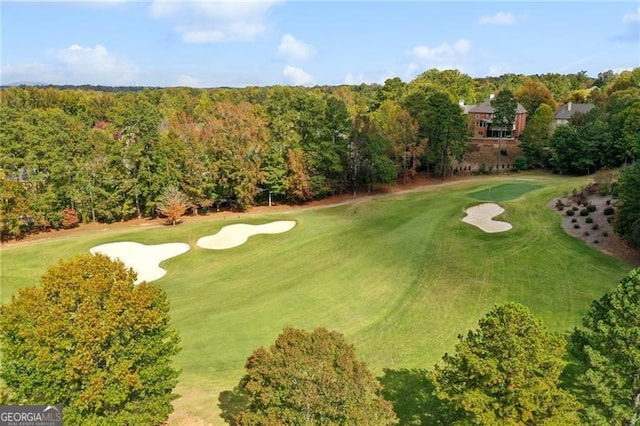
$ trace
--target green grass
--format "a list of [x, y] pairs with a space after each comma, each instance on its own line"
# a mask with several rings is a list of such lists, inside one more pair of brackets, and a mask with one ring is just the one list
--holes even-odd
[[507, 183], [489, 186], [488, 188], [479, 190], [468, 195], [478, 200], [485, 201], [493, 201], [495, 202], [512, 200], [521, 196], [529, 192], [540, 188], [540, 185], [527, 182], [518, 182], [514, 183]]
[[[295, 229], [283, 234], [254, 236], [243, 246], [219, 252], [197, 248], [194, 241], [240, 219], [189, 223], [174, 227], [120, 232], [108, 235], [90, 235], [79, 239], [53, 241], [2, 250], [2, 301], [6, 303], [19, 287], [36, 283], [49, 263], [86, 251], [94, 245], [115, 241], [134, 241], [142, 243], [188, 242], [193, 248], [187, 253], [163, 263], [169, 274], [157, 282], [168, 292], [172, 306], [172, 321], [181, 334], [183, 350], [175, 360], [182, 373], [178, 391], [184, 396], [174, 404], [180, 412], [198, 416], [216, 424], [221, 423], [215, 409], [219, 392], [233, 387], [242, 376], [245, 359], [257, 347], [270, 345], [285, 325], [310, 329], [321, 326], [342, 332], [378, 375], [385, 368], [430, 368], [456, 343], [456, 336], [469, 330], [495, 304], [512, 301], [526, 304], [553, 331], [567, 335], [579, 322], [592, 301], [613, 287], [633, 266], [598, 252], [561, 231], [559, 216], [545, 205], [552, 198], [584, 185], [587, 180], [526, 174], [526, 181], [515, 177], [486, 178], [425, 191], [385, 197], [344, 206], [244, 218], [243, 223], [260, 223], [283, 219], [298, 221]], [[488, 234], [462, 222], [465, 208], [480, 199], [499, 201], [506, 211], [499, 218], [515, 226], [508, 233]]]

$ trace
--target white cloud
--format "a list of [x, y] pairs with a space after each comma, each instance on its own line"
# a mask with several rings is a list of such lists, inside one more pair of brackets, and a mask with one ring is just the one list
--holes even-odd
[[45, 64], [37, 63], [29, 63], [27, 64], [22, 64], [16, 65], [8, 64], [0, 66], [0, 84], [6, 85], [7, 84], [22, 82], [31, 83], [48, 83], [50, 80], [50, 71]]
[[313, 46], [297, 39], [291, 34], [287, 33], [282, 38], [278, 48], [278, 52], [280, 56], [288, 60], [305, 60], [310, 58], [315, 55], [315, 50]]
[[192, 44], [200, 44], [215, 43], [223, 41], [225, 38], [225, 34], [223, 31], [214, 29], [202, 29], [184, 26], [180, 26], [175, 29], [176, 31], [184, 42]]
[[344, 80], [344, 84], [351, 85], [358, 85], [364, 83], [368, 83], [368, 82], [363, 73], [353, 74], [348, 72], [345, 76]]
[[487, 15], [483, 16], [478, 20], [478, 24], [483, 25], [512, 25], [516, 23], [516, 19], [511, 12], [499, 12], [494, 15]]
[[187, 75], [179, 75], [177, 78], [177, 86], [188, 87], [203, 87], [203, 83], [201, 81], [194, 77]]
[[83, 84], [106, 85], [126, 85], [137, 84], [138, 80], [143, 74], [142, 70], [137, 66], [109, 52], [105, 46], [99, 44], [94, 47], [84, 47], [76, 43], [66, 48], [48, 51], [47, 55], [52, 59], [51, 63], [9, 64], [3, 65], [0, 78], [4, 84], [19, 81], [40, 82], [50, 84], [70, 84], [79, 85]]
[[487, 71], [487, 76], [496, 77], [506, 74], [511, 72], [510, 68], [506, 65], [502, 64], [496, 64], [494, 65], [490, 65]]
[[631, 23], [640, 22], [640, 6], [638, 9], [625, 15], [624, 14], [623, 21], [625, 23]]
[[411, 52], [414, 59], [418, 61], [439, 62], [448, 62], [458, 57], [468, 55], [472, 43], [465, 39], [460, 39], [452, 45], [445, 42], [436, 47], [420, 46], [414, 47]]
[[212, 0], [154, 0], [150, 6], [150, 13], [154, 18], [167, 19], [175, 22], [175, 30], [184, 42], [200, 44], [207, 43], [216, 43], [230, 41], [252, 41], [267, 30], [266, 19], [269, 9], [280, 2], [272, 0], [250, 1]]
[[85, 47], [75, 44], [63, 49], [59, 49], [49, 53], [60, 62], [68, 76], [68, 79], [72, 81], [76, 84], [82, 84], [88, 82], [96, 82], [96, 84], [129, 84], [135, 82], [140, 73], [140, 68], [112, 54], [103, 46], [99, 44], [94, 47]]
[[295, 67], [287, 65], [283, 71], [283, 76], [294, 85], [310, 85], [313, 81], [313, 77], [309, 74], [305, 72], [302, 68]]

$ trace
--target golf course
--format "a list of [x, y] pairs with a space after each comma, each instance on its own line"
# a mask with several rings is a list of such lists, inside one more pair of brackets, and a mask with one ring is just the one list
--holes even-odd
[[[567, 336], [580, 322], [591, 302], [615, 286], [633, 266], [607, 255], [566, 234], [560, 226], [561, 217], [547, 205], [551, 199], [587, 185], [589, 178], [576, 178], [533, 173], [478, 178], [355, 200], [341, 205], [193, 221], [176, 226], [120, 229], [109, 233], [92, 232], [76, 238], [63, 238], [1, 248], [1, 303], [7, 303], [20, 287], [35, 285], [48, 266], [106, 243], [129, 242], [151, 245], [186, 242], [191, 249], [161, 262], [166, 274], [155, 282], [169, 294], [172, 320], [181, 337], [182, 350], [174, 360], [181, 373], [171, 424], [222, 424], [217, 403], [220, 392], [232, 389], [243, 375], [245, 360], [255, 348], [270, 345], [286, 325], [306, 329], [322, 327], [342, 332], [377, 376], [386, 368], [430, 368], [454, 347], [458, 335], [476, 326], [479, 319], [496, 304], [512, 301], [526, 305], [551, 331]], [[199, 248], [197, 241], [233, 224], [260, 225], [276, 221], [295, 221], [287, 232], [251, 235], [244, 244], [221, 250]], [[488, 233], [463, 221], [465, 210], [483, 203], [496, 203], [505, 211], [492, 219], [512, 225], [506, 232]]]

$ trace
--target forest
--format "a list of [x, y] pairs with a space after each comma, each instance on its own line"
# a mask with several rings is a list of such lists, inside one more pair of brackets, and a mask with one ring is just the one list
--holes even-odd
[[[3, 240], [20, 237], [29, 233], [74, 226], [81, 222], [112, 222], [159, 215], [169, 196], [181, 195], [193, 215], [220, 208], [244, 209], [260, 202], [300, 203], [342, 193], [371, 189], [377, 183], [405, 182], [420, 171], [443, 177], [459, 172], [451, 164], [464, 156], [471, 128], [458, 103], [479, 104], [492, 94], [508, 91], [529, 111], [527, 126], [521, 137], [523, 156], [519, 160], [520, 168], [541, 167], [565, 174], [582, 174], [633, 163], [640, 153], [640, 68], [619, 73], [608, 71], [591, 78], [584, 72], [574, 74], [508, 75], [475, 79], [456, 70], [429, 70], [407, 83], [395, 77], [382, 84], [304, 87], [285, 86], [199, 89], [179, 87], [118, 90], [104, 87], [4, 87], [0, 92], [0, 181], [2, 220], [0, 234]], [[569, 125], [551, 131], [554, 108], [569, 101], [593, 103], [596, 107], [586, 115], [576, 114]]]

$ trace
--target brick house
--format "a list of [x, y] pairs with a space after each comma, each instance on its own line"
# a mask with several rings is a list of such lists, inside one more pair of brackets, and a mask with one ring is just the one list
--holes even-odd
[[519, 103], [517, 104], [515, 120], [512, 129], [498, 128], [492, 125], [494, 109], [491, 105], [492, 96], [490, 99], [478, 105], [470, 106], [467, 112], [470, 131], [472, 138], [476, 139], [491, 138], [501, 138], [514, 139], [518, 138], [523, 131], [526, 125], [527, 110]]

